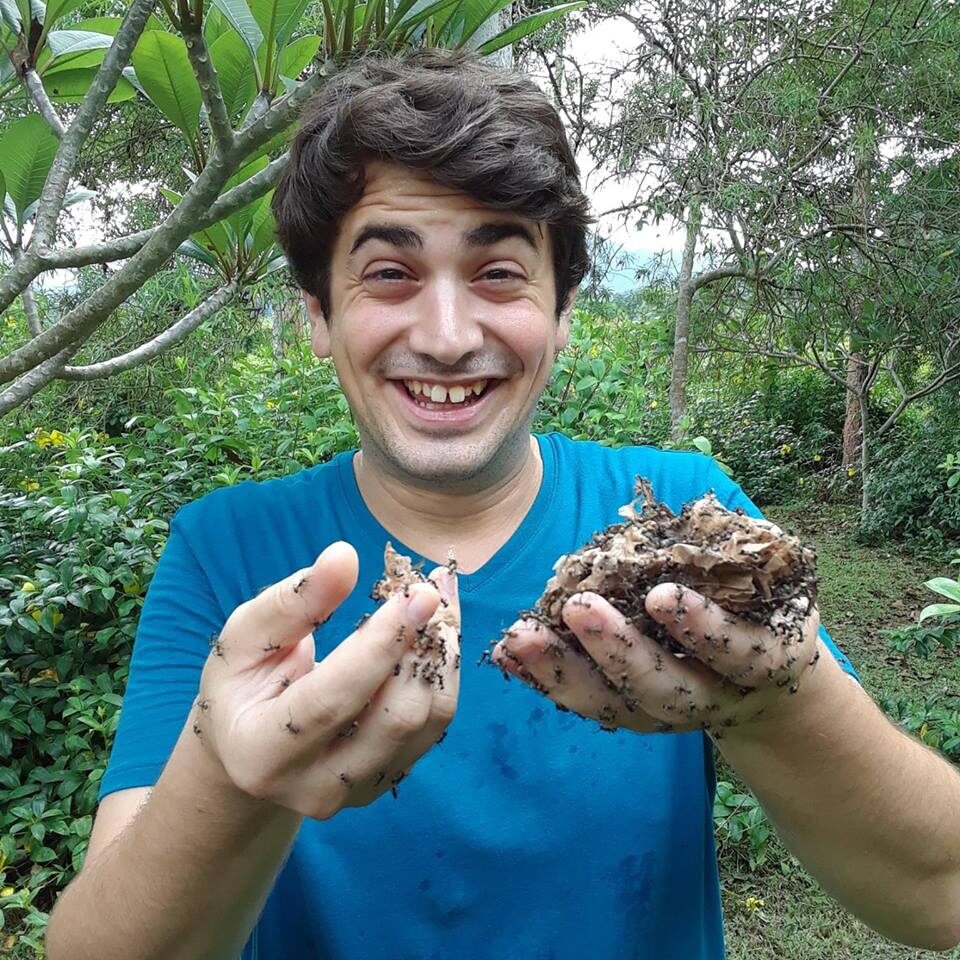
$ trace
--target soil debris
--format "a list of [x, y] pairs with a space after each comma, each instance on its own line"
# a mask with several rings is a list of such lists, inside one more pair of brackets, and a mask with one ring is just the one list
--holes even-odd
[[685, 505], [678, 516], [656, 500], [647, 479], [636, 477], [635, 499], [617, 511], [625, 520], [598, 533], [578, 551], [557, 559], [553, 575], [532, 611], [521, 614], [551, 627], [572, 648], [581, 650], [578, 638], [565, 626], [561, 613], [566, 600], [584, 590], [602, 595], [639, 630], [679, 657], [684, 655], [683, 648], [670, 637], [665, 628], [647, 615], [644, 602], [649, 591], [659, 583], [672, 582], [690, 587], [736, 616], [759, 623], [776, 624], [776, 632], [783, 637], [796, 633], [816, 599], [815, 552], [773, 524], [723, 507], [712, 493]]
[[[414, 656], [410, 671], [412, 677], [417, 677], [423, 682], [443, 690], [444, 682], [444, 668], [447, 664], [448, 650], [458, 651], [459, 626], [456, 615], [448, 604], [441, 603], [426, 624], [415, 632], [412, 644]], [[372, 599], [385, 601], [398, 594], [408, 595], [410, 586], [419, 583], [429, 583], [436, 589], [435, 585], [421, 571], [422, 561], [414, 565], [410, 558], [398, 553], [389, 541], [385, 546], [384, 557], [385, 576], [374, 585], [371, 594]], [[447, 565], [451, 571], [456, 571], [456, 562], [451, 549]], [[401, 629], [398, 640], [406, 639], [406, 632]]]

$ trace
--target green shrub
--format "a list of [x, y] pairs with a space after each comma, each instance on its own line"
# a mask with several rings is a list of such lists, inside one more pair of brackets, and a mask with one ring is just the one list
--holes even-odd
[[960, 697], [952, 696], [921, 699], [887, 697], [880, 698], [880, 706], [892, 719], [927, 745], [941, 752], [955, 764], [960, 764]]
[[861, 522], [859, 536], [867, 544], [879, 544], [892, 540], [905, 541], [924, 556], [939, 557], [960, 542], [960, 487], [949, 488], [944, 470], [940, 468], [946, 453], [960, 447], [960, 419], [946, 409], [935, 407], [928, 418], [910, 425], [898, 435], [875, 447], [869, 485], [871, 506], [868, 516]]
[[40, 956], [43, 929], [57, 892], [69, 882], [85, 854], [97, 794], [117, 723], [138, 612], [166, 538], [168, 518], [183, 504], [214, 488], [247, 478], [266, 479], [310, 466], [356, 444], [356, 433], [331, 364], [315, 362], [307, 348], [279, 365], [264, 351], [234, 363], [220, 383], [207, 385], [198, 371], [192, 384], [168, 390], [168, 414], [133, 414], [122, 436], [115, 438], [59, 420], [33, 424], [5, 422], [0, 458], [4, 470], [0, 494], [0, 774], [0, 890], [14, 890], [0, 900], [0, 929], [15, 931], [16, 957]]
[[718, 858], [740, 866], [745, 865], [752, 871], [758, 870], [768, 861], [776, 836], [772, 826], [755, 796], [744, 788], [728, 781], [721, 780], [717, 782], [713, 811], [713, 817]]

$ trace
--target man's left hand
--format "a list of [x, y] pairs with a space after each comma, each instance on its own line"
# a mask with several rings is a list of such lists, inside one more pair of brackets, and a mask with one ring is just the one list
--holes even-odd
[[815, 665], [824, 649], [818, 638], [819, 614], [800, 598], [791, 616], [776, 614], [762, 625], [730, 613], [697, 592], [676, 584], [660, 584], [648, 593], [645, 609], [685, 651], [674, 654], [635, 627], [612, 605], [595, 593], [574, 594], [563, 607], [562, 617], [588, 656], [570, 648], [548, 627], [532, 619], [517, 621], [492, 650], [492, 662], [538, 689], [562, 707], [595, 719], [608, 729], [624, 728], [640, 732], [680, 732], [702, 729], [720, 738], [726, 729], [778, 719], [790, 711], [800, 686], [809, 686]]

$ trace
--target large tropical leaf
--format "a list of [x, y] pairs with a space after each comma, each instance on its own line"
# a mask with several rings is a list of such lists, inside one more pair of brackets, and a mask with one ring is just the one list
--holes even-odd
[[[236, 245], [235, 239], [228, 230], [224, 221], [219, 221], [192, 235], [192, 242], [195, 246], [208, 253], [213, 259], [218, 255], [222, 260], [232, 261], [236, 259], [235, 249]], [[161, 187], [159, 192], [176, 207], [182, 199], [181, 195], [167, 188]], [[181, 251], [189, 255], [193, 255], [192, 248], [188, 250], [181, 246]], [[216, 259], [209, 260], [201, 258], [206, 263], [216, 264]]]
[[81, 5], [84, 0], [48, 0], [46, 7], [45, 16], [43, 21], [45, 30], [50, 31], [56, 23], [66, 15]]
[[455, 5], [461, 4], [462, 0], [434, 0], [434, 2], [413, 12], [408, 12], [400, 19], [394, 18], [390, 23], [384, 33], [384, 37], [396, 34], [394, 38], [394, 45], [403, 40], [415, 29], [427, 20]]
[[0, 0], [0, 18], [5, 23], [15, 36], [19, 35], [21, 31], [23, 20], [22, 14], [15, 0]]
[[297, 39], [283, 48], [278, 57], [278, 76], [296, 79], [316, 55], [322, 41], [322, 37], [315, 35], [308, 35]]
[[142, 34], [133, 52], [132, 63], [138, 79], [146, 94], [162, 114], [192, 139], [196, 137], [198, 129], [201, 92], [191, 69], [185, 43], [178, 35], [160, 31], [150, 31]]
[[[250, 203], [230, 215], [226, 220], [240, 245], [244, 244], [246, 238], [252, 227], [252, 222], [259, 200]], [[227, 181], [223, 189], [223, 193], [244, 182], [265, 168], [270, 160], [265, 156], [260, 156], [246, 164], [231, 177]]]
[[450, 45], [460, 48], [468, 45], [469, 41], [488, 20], [510, 5], [511, 0], [465, 0], [458, 8], [454, 16], [450, 18], [449, 39]]
[[481, 55], [488, 55], [504, 47], [512, 44], [538, 30], [548, 23], [585, 6], [588, 0], [576, 0], [576, 2], [562, 4], [521, 19], [499, 34], [483, 44], [477, 49]]
[[264, 39], [259, 23], [244, 0], [212, 0], [213, 5], [222, 13], [247, 46], [250, 51], [252, 59], [256, 63], [257, 56]]
[[[81, 102], [89, 89], [99, 69], [97, 66], [89, 67], [66, 68], [62, 70], [54, 69], [43, 77], [43, 86], [48, 95], [55, 104], [70, 104]], [[107, 99], [107, 103], [117, 103], [127, 101], [135, 97], [136, 91], [130, 80], [121, 77]]]
[[50, 31], [47, 37], [47, 45], [54, 59], [77, 53], [91, 50], [109, 48], [113, 41], [113, 37], [107, 34], [88, 31], [72, 30]]
[[19, 223], [23, 224], [26, 212], [32, 203], [40, 197], [48, 173], [55, 157], [59, 141], [39, 114], [31, 114], [10, 124], [0, 139], [0, 167], [6, 183], [6, 190], [14, 205]]
[[302, 18], [309, 0], [249, 0], [250, 9], [260, 28], [265, 39], [278, 49], [283, 47]]
[[257, 257], [265, 253], [273, 247], [276, 242], [276, 226], [271, 207], [273, 192], [272, 190], [255, 204], [251, 220], [251, 226], [248, 244], [248, 251], [251, 258]]
[[[88, 31], [107, 34], [111, 36], [115, 36], [123, 20], [117, 17], [97, 17], [82, 20], [72, 25], [71, 29]], [[164, 25], [154, 14], [150, 14], [145, 26], [145, 31], [164, 30]]]
[[257, 92], [257, 85], [252, 66], [249, 50], [240, 36], [230, 29], [217, 38], [210, 46], [210, 58], [218, 76], [228, 116], [232, 119], [245, 115]]
[[50, 55], [40, 57], [37, 70], [41, 77], [48, 77], [71, 70], [98, 68], [106, 54], [104, 48], [77, 52], [53, 59]]

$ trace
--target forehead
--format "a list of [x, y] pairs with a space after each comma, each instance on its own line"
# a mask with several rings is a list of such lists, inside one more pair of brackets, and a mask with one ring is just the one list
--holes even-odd
[[379, 162], [367, 164], [365, 189], [361, 198], [348, 212], [341, 223], [338, 244], [347, 254], [361, 230], [372, 223], [395, 222], [412, 226], [426, 233], [443, 230], [465, 232], [481, 223], [512, 222], [524, 225], [536, 242], [537, 247], [546, 250], [548, 243], [548, 233], [544, 224], [508, 211], [497, 210], [483, 204], [471, 196], [437, 182], [422, 172]]

